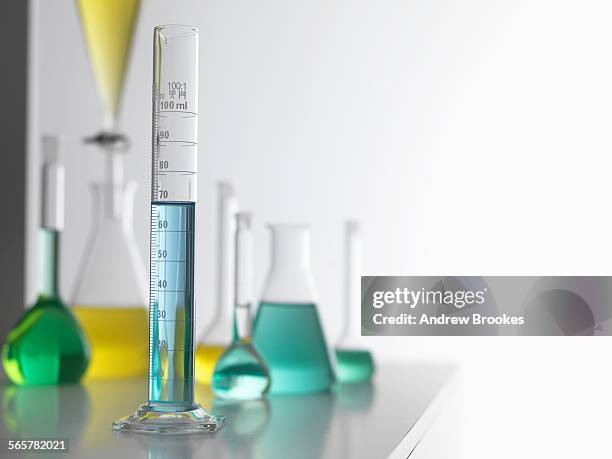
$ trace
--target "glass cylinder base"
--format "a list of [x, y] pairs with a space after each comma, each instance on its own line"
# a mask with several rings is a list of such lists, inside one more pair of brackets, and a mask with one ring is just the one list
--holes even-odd
[[184, 411], [161, 411], [155, 410], [153, 406], [149, 404], [142, 404], [134, 414], [120, 419], [113, 422], [113, 430], [117, 431], [141, 433], [166, 434], [188, 434], [206, 432], [214, 432], [222, 428], [226, 419], [221, 416], [213, 416], [206, 412], [199, 404], [195, 404], [191, 409]]

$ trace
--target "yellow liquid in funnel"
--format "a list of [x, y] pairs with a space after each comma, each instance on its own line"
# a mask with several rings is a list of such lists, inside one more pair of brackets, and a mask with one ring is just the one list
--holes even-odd
[[130, 52], [133, 32], [140, 5], [140, 0], [77, 0], [79, 11], [90, 59], [104, 108], [109, 117], [114, 121], [118, 111], [123, 85], [126, 68]]
[[91, 351], [91, 360], [84, 378], [95, 379], [110, 379], [146, 376], [148, 369], [148, 345], [149, 341], [148, 332], [148, 310], [143, 307], [102, 307], [76, 306], [71, 309], [81, 324], [89, 340]]

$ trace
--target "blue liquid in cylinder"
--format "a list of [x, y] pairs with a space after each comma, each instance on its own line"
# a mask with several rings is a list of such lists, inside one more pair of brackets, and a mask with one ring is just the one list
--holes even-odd
[[193, 382], [194, 378], [193, 358], [194, 352], [194, 269], [195, 203], [152, 203], [150, 270], [150, 358], [149, 381], [149, 402], [155, 410], [164, 411], [189, 410], [194, 404]]

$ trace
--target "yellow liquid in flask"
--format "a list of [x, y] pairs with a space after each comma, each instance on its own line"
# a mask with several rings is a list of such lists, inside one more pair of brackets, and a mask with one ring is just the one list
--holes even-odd
[[216, 364], [219, 359], [226, 349], [226, 346], [201, 344], [197, 346], [195, 357], [195, 373], [197, 382], [202, 384], [211, 385]]
[[143, 307], [110, 307], [74, 306], [72, 310], [81, 324], [89, 340], [91, 348], [91, 360], [84, 378], [97, 379], [114, 379], [146, 376], [148, 369], [148, 345], [149, 341], [148, 332], [148, 310]]
[[133, 33], [140, 6], [140, 0], [77, 0], [82, 25], [91, 62], [101, 99], [106, 113], [114, 120], [118, 111], [127, 64], [129, 58]]

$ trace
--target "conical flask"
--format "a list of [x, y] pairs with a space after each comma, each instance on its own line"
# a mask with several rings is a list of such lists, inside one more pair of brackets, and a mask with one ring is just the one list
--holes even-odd
[[238, 202], [234, 187], [230, 182], [223, 181], [218, 183], [217, 251], [216, 268], [217, 276], [215, 302], [216, 307], [212, 321], [204, 330], [198, 339], [195, 361], [196, 378], [198, 382], [211, 385], [215, 365], [232, 339], [232, 334], [234, 303], [233, 305], [235, 254], [234, 239], [236, 231], [236, 224], [235, 219], [238, 212]]
[[317, 300], [310, 265], [310, 231], [306, 225], [269, 225], [272, 237], [271, 265], [254, 324], [254, 342], [261, 352], [271, 371], [272, 382], [270, 394], [291, 394], [310, 393], [329, 389], [334, 380], [334, 376], [323, 329], [320, 322], [316, 304]]
[[89, 240], [80, 265], [79, 274], [73, 298], [73, 310], [84, 328], [92, 347], [92, 356], [90, 366], [86, 376], [92, 378], [119, 378], [146, 375], [148, 362], [148, 312], [146, 308], [146, 272], [136, 242], [132, 225], [133, 203], [136, 184], [130, 181], [126, 183], [105, 181], [92, 184], [93, 218]]
[[89, 359], [89, 346], [78, 323], [59, 295], [59, 252], [60, 236], [64, 222], [64, 169], [59, 159], [58, 142], [57, 137], [43, 137], [43, 146], [45, 155], [42, 178], [42, 215], [39, 234], [40, 287], [38, 299], [34, 306], [27, 310], [15, 327], [11, 330], [3, 347], [2, 358], [5, 371], [13, 383], [22, 385], [36, 385], [70, 383], [77, 382], [86, 370]]
[[336, 375], [339, 382], [344, 383], [355, 383], [369, 380], [374, 372], [374, 363], [371, 353], [361, 345], [362, 338], [360, 332], [359, 313], [361, 305], [360, 298], [362, 267], [362, 241], [360, 224], [356, 221], [347, 221], [345, 225], [345, 287], [343, 327], [336, 348]]

